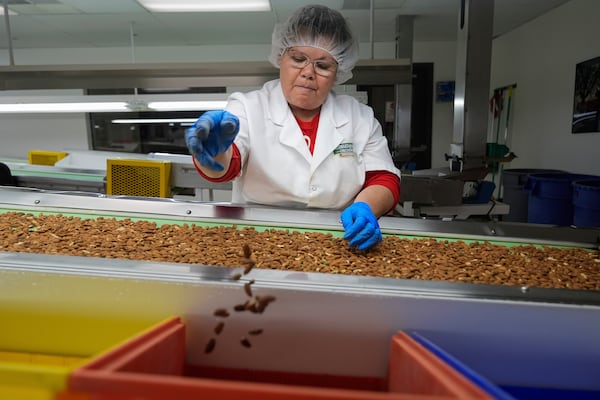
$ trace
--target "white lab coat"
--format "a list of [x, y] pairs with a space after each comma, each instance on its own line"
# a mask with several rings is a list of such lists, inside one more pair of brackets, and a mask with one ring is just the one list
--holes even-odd
[[379, 123], [374, 117], [372, 109], [350, 96], [330, 93], [322, 106], [314, 151], [311, 155], [302, 133], [284, 97], [279, 79], [266, 83], [261, 89], [247, 93], [232, 93], [226, 109], [240, 119], [240, 131], [234, 142], [241, 153], [242, 165], [241, 174], [232, 182], [232, 203], [274, 205], [288, 207], [300, 207], [342, 209], [351, 203], [364, 184], [366, 171], [377, 170], [387, 170], [400, 176], [400, 172], [394, 165]]

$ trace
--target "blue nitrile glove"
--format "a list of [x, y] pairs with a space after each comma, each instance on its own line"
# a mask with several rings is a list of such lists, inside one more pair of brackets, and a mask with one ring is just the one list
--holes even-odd
[[370, 206], [364, 202], [355, 202], [344, 210], [341, 215], [341, 220], [345, 230], [344, 239], [349, 240], [349, 245], [353, 247], [358, 247], [359, 250], [365, 250], [377, 244], [382, 241], [382, 236], [378, 222], [376, 217], [371, 210]]
[[213, 111], [208, 111], [201, 115], [193, 125], [185, 131], [185, 138], [188, 149], [192, 155], [200, 164], [209, 168], [215, 171], [221, 171], [225, 168], [222, 164], [214, 160], [215, 156], [226, 151], [230, 147], [239, 131], [239, 121], [236, 116], [224, 110], [217, 110]]

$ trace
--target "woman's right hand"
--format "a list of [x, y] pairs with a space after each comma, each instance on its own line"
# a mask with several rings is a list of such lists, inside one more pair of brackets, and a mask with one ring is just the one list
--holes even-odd
[[224, 110], [217, 110], [213, 111], [208, 111], [201, 115], [193, 125], [185, 131], [185, 136], [186, 144], [192, 156], [202, 165], [214, 171], [222, 171], [225, 167], [213, 158], [219, 154], [223, 153], [230, 147], [239, 131], [239, 121], [236, 116]]
[[382, 241], [382, 236], [377, 218], [373, 213], [370, 206], [365, 202], [355, 202], [344, 210], [341, 214], [341, 221], [345, 230], [344, 239], [349, 241], [349, 245], [363, 251], [373, 247]]

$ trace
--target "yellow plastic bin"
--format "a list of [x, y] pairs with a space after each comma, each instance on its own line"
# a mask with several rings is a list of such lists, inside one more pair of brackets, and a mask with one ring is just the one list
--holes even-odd
[[55, 151], [35, 150], [28, 150], [28, 158], [29, 164], [38, 165], [45, 165], [54, 166], [56, 162], [57, 162], [66, 157], [69, 154], [66, 152]]
[[69, 374], [76, 368], [100, 355], [117, 347], [132, 337], [153, 327], [161, 321], [152, 323], [130, 320], [110, 320], [89, 315], [54, 315], [50, 313], [35, 314], [16, 310], [0, 310], [0, 318], [2, 325], [0, 332], [0, 398], [41, 400], [54, 398], [60, 392], [65, 390]]

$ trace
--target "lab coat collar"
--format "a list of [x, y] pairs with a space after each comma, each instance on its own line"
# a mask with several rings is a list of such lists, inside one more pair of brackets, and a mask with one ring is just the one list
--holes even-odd
[[[279, 79], [267, 83], [267, 85], [273, 85], [269, 99], [269, 119], [278, 126], [283, 126], [288, 118], [294, 118], [284, 96], [280, 81]], [[321, 119], [326, 115], [330, 117], [334, 124], [335, 128], [341, 127], [349, 122], [348, 115], [338, 107], [337, 107], [334, 99], [336, 94], [331, 91], [326, 98], [321, 111]]]
[[349, 119], [346, 113], [336, 107], [335, 97], [335, 93], [330, 93], [327, 97], [321, 109], [321, 113], [319, 121], [318, 134], [313, 154], [311, 155], [307, 145], [283, 94], [280, 82], [277, 80], [276, 87], [271, 92], [269, 103], [270, 115], [269, 117], [273, 123], [282, 127], [280, 135], [280, 143], [296, 149], [311, 166], [312, 172], [328, 157], [343, 140], [343, 135], [337, 130], [342, 126], [348, 123]]
[[321, 113], [319, 121], [318, 133], [312, 157], [311, 168], [311, 172], [314, 172], [318, 166], [330, 156], [333, 152], [343, 141], [343, 136], [339, 130], [342, 126], [348, 123], [348, 116], [336, 107], [335, 94], [330, 93], [327, 98], [321, 109]]
[[270, 91], [269, 102], [269, 118], [275, 125], [283, 126], [287, 118], [291, 117], [291, 111], [284, 96], [280, 81], [276, 80], [277, 81], [269, 82], [276, 86]]

